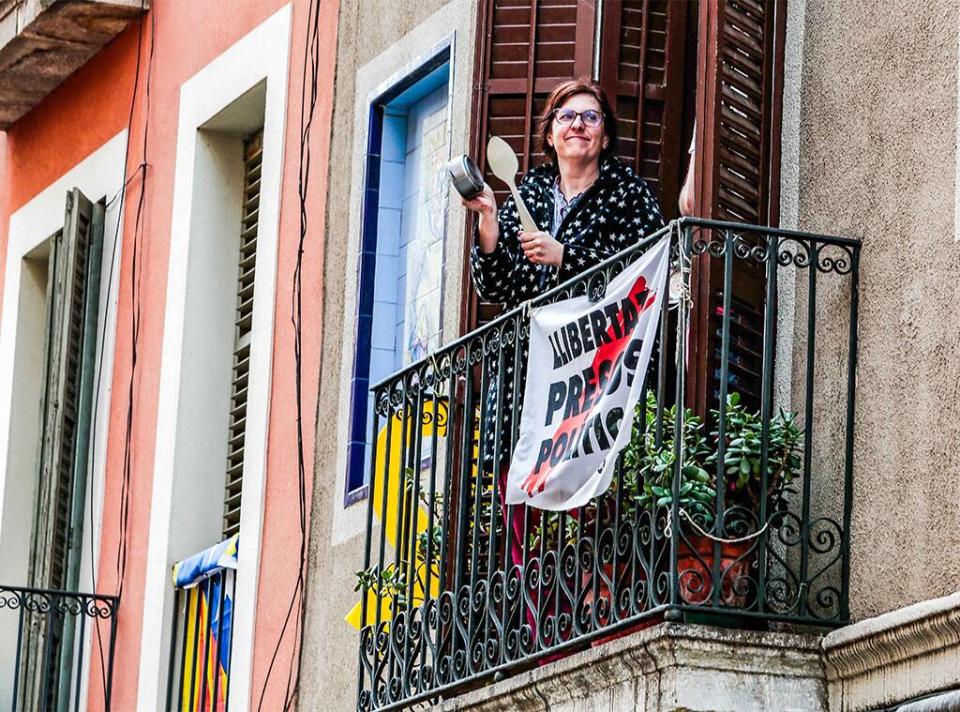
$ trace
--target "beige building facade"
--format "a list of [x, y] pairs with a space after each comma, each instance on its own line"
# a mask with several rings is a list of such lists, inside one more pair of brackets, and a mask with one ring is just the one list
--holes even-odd
[[[301, 706], [306, 709], [350, 709], [356, 707], [357, 630], [344, 619], [359, 600], [355, 572], [362, 567], [368, 501], [363, 497], [350, 501], [347, 478], [355, 360], [358, 348], [359, 281], [361, 277], [364, 193], [371, 178], [366, 170], [372, 108], [395, 88], [408, 85], [424, 65], [440, 54], [447, 78], [430, 91], [448, 94], [441, 110], [430, 112], [442, 121], [434, 130], [438, 160], [444, 164], [451, 156], [467, 152], [477, 13], [476, 0], [397, 2], [352, 1], [341, 4], [339, 23], [337, 76], [331, 132], [330, 193], [327, 208], [331, 241], [325, 257], [326, 317], [333, 325], [324, 336], [323, 374], [318, 415], [318, 436], [311, 532], [311, 564], [304, 643], [304, 658]], [[425, 269], [421, 281], [434, 280], [427, 294], [440, 290], [440, 299], [429, 304], [445, 341], [457, 337], [461, 292], [470, 287], [461, 283], [465, 222], [460, 202], [449, 195], [444, 182], [439, 199], [432, 201], [432, 227], [438, 235], [442, 254], [440, 269]], [[384, 189], [401, 184], [407, 193], [445, 175], [433, 164], [418, 161], [419, 176], [402, 172], [381, 178]], [[422, 237], [425, 219], [422, 210], [416, 217]]]
[[[788, 0], [786, 17], [779, 197], [781, 227], [861, 239], [849, 585], [850, 625], [832, 632], [788, 629], [746, 632], [667, 623], [459, 696], [444, 696], [441, 709], [889, 710], [916, 698], [960, 688], [960, 321], [960, 208], [958, 136], [960, 129], [960, 5], [952, 0], [924, 2]], [[374, 341], [380, 320], [364, 301], [365, 258], [409, 281], [415, 243], [430, 224], [426, 259], [419, 274], [419, 292], [405, 282], [394, 308], [405, 335], [417, 334], [409, 306], [416, 303], [428, 338], [393, 345], [394, 368], [460, 336], [464, 254], [466, 221], [457, 195], [440, 182], [429, 196], [429, 174], [447, 157], [470, 151], [478, 13], [477, 0], [393, 2], [345, 0], [340, 9], [325, 243], [324, 346], [316, 447], [301, 709], [356, 709], [359, 633], [344, 619], [359, 600], [355, 573], [363, 564], [368, 509], [355, 457], [358, 387], [376, 380], [358, 381], [357, 351], [368, 347], [362, 321], [370, 313]], [[824, 448], [813, 453], [815, 463], [842, 462], [843, 367], [834, 345], [847, 341], [849, 297], [826, 289], [818, 297], [818, 321], [816, 404]], [[804, 338], [806, 276], [779, 285], [777, 400], [791, 405], [805, 386], [802, 374], [782, 364], [808, 347]], [[399, 254], [378, 253], [369, 243], [371, 201], [379, 201], [379, 235], [391, 228], [386, 184], [395, 179], [405, 186], [399, 198]], [[386, 160], [393, 115], [406, 117], [405, 168], [379, 176], [380, 194], [371, 193], [370, 155]], [[813, 493], [815, 503], [842, 496], [842, 481]], [[417, 236], [404, 242], [411, 214]]]

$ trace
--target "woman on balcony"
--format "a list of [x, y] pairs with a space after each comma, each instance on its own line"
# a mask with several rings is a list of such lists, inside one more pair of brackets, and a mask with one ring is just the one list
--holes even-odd
[[559, 84], [549, 96], [539, 123], [539, 136], [546, 163], [528, 172], [517, 189], [541, 231], [523, 233], [515, 201], [509, 197], [499, 210], [492, 190], [486, 184], [482, 193], [462, 204], [480, 215], [471, 256], [472, 275], [479, 295], [486, 301], [505, 304], [509, 308], [537, 296], [584, 271], [662, 227], [664, 223], [656, 200], [643, 180], [616, 157], [617, 120], [601, 88], [590, 80], [572, 80]]
[[[514, 198], [510, 197], [499, 210], [492, 190], [486, 184], [482, 193], [462, 204], [480, 215], [471, 254], [472, 276], [480, 298], [512, 308], [585, 271], [665, 225], [658, 204], [645, 182], [616, 157], [617, 120], [601, 88], [593, 81], [582, 79], [563, 82], [551, 92], [539, 122], [539, 140], [547, 162], [525, 174], [517, 190], [541, 231], [523, 232]], [[497, 386], [494, 382], [486, 395], [483, 416], [485, 436], [482, 457], [485, 471], [499, 473], [502, 487], [510, 459], [514, 398], [510, 388], [505, 390], [497, 454]], [[519, 543], [522, 537], [522, 518], [513, 514], [513, 561], [517, 563], [522, 555]], [[505, 354], [507, 383], [512, 383], [512, 353]], [[526, 355], [521, 353], [520, 368], [526, 370]]]

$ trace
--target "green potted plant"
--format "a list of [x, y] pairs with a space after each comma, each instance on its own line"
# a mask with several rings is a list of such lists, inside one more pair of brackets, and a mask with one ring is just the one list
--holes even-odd
[[[767, 489], [762, 493], [762, 451], [763, 429], [760, 414], [744, 405], [738, 392], [726, 397], [723, 468], [717, 466], [719, 434], [716, 428], [709, 431], [702, 418], [685, 408], [682, 422], [683, 456], [678, 502], [682, 531], [677, 568], [682, 602], [696, 606], [711, 599], [716, 555], [719, 550], [720, 597], [725, 607], [742, 608], [748, 605], [750, 568], [756, 560], [761, 502], [766, 496], [766, 519], [776, 526], [776, 513], [786, 511], [792, 484], [802, 469], [802, 431], [796, 426], [795, 415], [780, 410], [769, 420], [767, 436]], [[560, 549], [586, 539], [594, 540], [595, 548], [605, 532], [624, 522], [638, 521], [638, 511], [650, 513], [649, 522], [663, 521], [673, 502], [676, 406], [663, 408], [661, 438], [657, 440], [657, 403], [655, 395], [649, 392], [644, 403], [638, 404], [631, 440], [624, 453], [623, 472], [604, 495], [574, 513], [544, 513], [530, 529], [527, 548], [535, 556], [542, 544], [548, 549]], [[579, 588], [587, 605], [603, 599], [596, 612], [598, 625], [606, 625], [614, 604], [610, 583], [624, 576], [628, 562], [606, 560], [597, 565], [597, 576], [589, 566], [580, 576]], [[724, 513], [719, 537], [715, 531], [717, 487], [724, 488]], [[719, 413], [713, 410], [709, 422], [719, 423]]]
[[[656, 399], [649, 393], [644, 409], [638, 405], [630, 444], [626, 447], [621, 475], [613, 481], [606, 493], [575, 512], [564, 513], [550, 512], [542, 514], [529, 532], [528, 551], [536, 555], [543, 541], [545, 548], [558, 550], [588, 540], [594, 556], [602, 558], [595, 566], [587, 566], [579, 574], [579, 595], [583, 604], [593, 607], [597, 625], [604, 628], [612, 619], [612, 608], [618, 604], [613, 595], [622, 587], [612, 585], [616, 581], [626, 581], [629, 577], [627, 570], [634, 569], [633, 576], [646, 576], [642, 567], [631, 566], [629, 557], [623, 557], [614, 564], [612, 557], [600, 555], [601, 541], [610, 542], [618, 535], [617, 525], [638, 522], [638, 511], [668, 506], [671, 500], [670, 483], [674, 467], [673, 435], [675, 409], [664, 409], [663, 438], [659, 446], [655, 439]], [[686, 410], [684, 430], [685, 463], [680, 505], [704, 518], [709, 515], [709, 504], [715, 496], [706, 467], [710, 462], [710, 452], [701, 421]], [[597, 644], [622, 636], [657, 622], [650, 620], [597, 640]], [[573, 591], [573, 581], [566, 585]], [[618, 488], [623, 488], [618, 498]]]
[[[685, 408], [683, 420], [683, 458], [678, 503], [684, 535], [680, 544], [678, 567], [681, 599], [688, 604], [704, 603], [711, 597], [716, 550], [720, 549], [721, 599], [729, 607], [744, 607], [747, 602], [749, 569], [756, 557], [755, 539], [766, 524], [759, 521], [762, 501], [766, 498], [768, 522], [776, 523], [775, 513], [786, 510], [792, 483], [801, 470], [802, 431], [796, 426], [795, 416], [780, 409], [769, 421], [767, 436], [767, 486], [763, 493], [762, 461], [763, 427], [760, 414], [744, 406], [737, 392], [726, 397], [723, 466], [718, 468], [719, 432], [714, 428], [707, 437], [703, 420]], [[676, 407], [664, 408], [662, 439], [656, 443], [656, 399], [650, 393], [644, 408], [638, 410], [633, 437], [626, 451], [624, 486], [639, 507], [654, 510], [673, 506], [674, 443]], [[724, 490], [724, 506], [720, 536], [715, 531], [717, 488]], [[717, 410], [711, 411], [711, 422], [720, 422]]]

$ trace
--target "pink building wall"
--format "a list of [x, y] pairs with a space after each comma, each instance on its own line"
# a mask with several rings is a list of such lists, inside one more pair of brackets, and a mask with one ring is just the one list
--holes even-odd
[[[133, 391], [132, 468], [129, 497], [128, 560], [119, 615], [113, 687], [113, 709], [136, 709], [140, 655], [166, 655], [166, 651], [140, 651], [143, 604], [145, 563], [150, 517], [159, 378], [176, 149], [179, 89], [186, 80], [285, 4], [280, 0], [153, 0], [151, 12], [143, 18], [140, 83], [129, 134], [128, 177], [139, 166], [145, 126], [149, 121], [140, 271], [141, 324]], [[301, 86], [308, 0], [293, 0], [285, 151], [282, 182], [271, 396], [261, 562], [250, 707], [256, 707], [297, 579], [300, 541], [293, 333], [290, 310], [299, 228], [298, 178]], [[78, 162], [126, 127], [136, 58], [139, 25], [135, 22], [0, 139], [0, 265], [5, 263], [9, 216]], [[321, 1], [319, 94], [313, 129], [308, 238], [303, 259], [303, 431], [309, 507], [321, 341], [323, 243], [338, 1]], [[97, 586], [100, 593], [115, 593], [128, 386], [131, 370], [131, 264], [136, 206], [141, 184], [138, 177], [129, 186], [124, 218], [116, 344]], [[262, 708], [281, 710], [293, 644], [292, 626], [279, 653]], [[149, 116], [145, 116], [145, 81], [151, 22], [156, 22]], [[90, 685], [89, 710], [103, 707], [99, 686]]]

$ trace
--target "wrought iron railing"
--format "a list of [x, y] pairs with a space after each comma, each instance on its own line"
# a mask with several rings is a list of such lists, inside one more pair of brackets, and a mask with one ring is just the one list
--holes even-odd
[[117, 597], [54, 590], [0, 585], [0, 658], [7, 670], [0, 682], [0, 707], [17, 712], [21, 710], [53, 711], [82, 710], [92, 691], [90, 685], [100, 686], [104, 708], [110, 710], [116, 630]]
[[174, 566], [175, 596], [168, 659], [166, 710], [182, 712], [229, 710], [230, 666], [232, 656], [233, 616], [236, 588], [236, 558], [239, 536], [234, 536]]
[[658, 340], [629, 447], [620, 458], [610, 489], [584, 507], [561, 514], [502, 505], [502, 481], [518, 432], [529, 324], [527, 308], [517, 308], [376, 385], [367, 535], [360, 589], [358, 709], [393, 709], [449, 697], [488, 680], [662, 620], [710, 620], [751, 627], [774, 621], [834, 626], [848, 621], [849, 540], [852, 482], [859, 242], [853, 239], [685, 218], [534, 301], [533, 307], [578, 295], [599, 296], [611, 279], [661, 237], [669, 237], [682, 279], [671, 281], [678, 308], [662, 311]]

